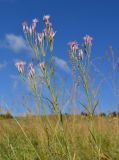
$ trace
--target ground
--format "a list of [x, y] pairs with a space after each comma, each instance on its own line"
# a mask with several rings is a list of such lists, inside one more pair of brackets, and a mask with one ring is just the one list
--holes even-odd
[[42, 160], [119, 160], [119, 121], [118, 117], [113, 118], [109, 117], [94, 117], [72, 116], [63, 116], [61, 121], [57, 116], [42, 116], [38, 117], [28, 116], [30, 117], [25, 117], [10, 119], [1, 119], [0, 122], [0, 160], [37, 160], [41, 159]]

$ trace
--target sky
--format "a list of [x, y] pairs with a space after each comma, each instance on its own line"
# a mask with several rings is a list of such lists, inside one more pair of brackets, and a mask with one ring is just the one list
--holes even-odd
[[[22, 30], [22, 22], [25, 21], [31, 22], [33, 18], [39, 18], [39, 24], [43, 16], [48, 14], [51, 16], [51, 20], [56, 31], [55, 48], [55, 55], [57, 59], [57, 65], [62, 71], [68, 75], [70, 70], [68, 62], [68, 58], [67, 54], [68, 50], [67, 42], [75, 40], [82, 44], [83, 38], [86, 34], [92, 35], [93, 39], [92, 57], [98, 57], [102, 56], [107, 52], [109, 47], [112, 46], [114, 50], [117, 58], [119, 54], [119, 1], [117, 0], [59, 0], [61, 1], [55, 0], [0, 0], [0, 56], [0, 103], [6, 102], [7, 106], [12, 106], [12, 110], [16, 113], [21, 112], [21, 110], [19, 107], [16, 111], [14, 106], [18, 103], [17, 100], [23, 94], [25, 94], [26, 90], [25, 84], [19, 79], [17, 71], [14, 64], [18, 59], [26, 60], [30, 59], [30, 52], [26, 44]], [[117, 110], [113, 106], [113, 99], [111, 94], [109, 95], [106, 89], [102, 91], [102, 97], [106, 97], [102, 99], [102, 110], [106, 112], [110, 110]], [[106, 64], [100, 67], [104, 71], [104, 75], [107, 71], [108, 65]]]

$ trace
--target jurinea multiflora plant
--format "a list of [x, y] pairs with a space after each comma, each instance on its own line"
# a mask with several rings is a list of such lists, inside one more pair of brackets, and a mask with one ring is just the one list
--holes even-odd
[[93, 104], [92, 100], [90, 97], [89, 85], [88, 87], [90, 72], [89, 74], [90, 68], [90, 56], [92, 44], [92, 37], [88, 35], [87, 34], [84, 38], [84, 41], [83, 46], [79, 47], [79, 45], [77, 41], [73, 41], [68, 43], [70, 49], [69, 50], [69, 57], [72, 67], [73, 86], [73, 98], [75, 98], [74, 96], [76, 93], [77, 87], [82, 84], [84, 91], [85, 94], [87, 98], [88, 103], [86, 105], [81, 102], [81, 105], [85, 108], [88, 113], [88, 114], [92, 115], [97, 105], [97, 103]]
[[[50, 92], [52, 99], [52, 101], [48, 100], [51, 104], [55, 112], [59, 112], [58, 102], [57, 101], [58, 95], [54, 89], [53, 88], [51, 84], [52, 79], [55, 74], [55, 70], [54, 63], [55, 65], [55, 60], [53, 56], [53, 52], [54, 40], [56, 33], [53, 28], [52, 24], [50, 21], [50, 16], [48, 15], [43, 16], [44, 28], [42, 32], [37, 32], [37, 31], [39, 20], [35, 18], [35, 19], [32, 20], [32, 25], [28, 25], [27, 21], [22, 24], [25, 37], [34, 54], [35, 60], [35, 64], [33, 64], [34, 61], [30, 62], [26, 68], [26, 62], [22, 61], [20, 61], [15, 64], [17, 68], [19, 73], [28, 81], [31, 86], [33, 92], [38, 96], [37, 76], [37, 72], [39, 69], [40, 73], [40, 78], [41, 82], [47, 86], [47, 88]], [[87, 34], [84, 38], [84, 43], [83, 47], [79, 48], [79, 45], [77, 41], [69, 42], [68, 44], [70, 48], [69, 53], [69, 59], [71, 60], [72, 64], [72, 69], [74, 76], [76, 71], [78, 68], [79, 77], [77, 77], [75, 77], [76, 86], [79, 82], [79, 78], [80, 77], [82, 78], [84, 85], [86, 93], [88, 92], [86, 76], [86, 71], [84, 65], [86, 57], [89, 57], [92, 45], [92, 39], [93, 38], [88, 35]], [[37, 71], [35, 67], [33, 66], [37, 66]], [[48, 59], [47, 56], [51, 58]]]
[[[37, 32], [38, 24], [39, 20], [35, 18], [35, 19], [32, 20], [32, 24], [30, 25], [29, 26], [27, 22], [25, 22], [22, 24], [23, 28], [23, 30], [26, 40], [33, 51], [34, 57], [30, 63], [29, 63], [27, 68], [26, 66], [26, 62], [22, 61], [20, 61], [15, 64], [18, 70], [18, 71], [25, 81], [26, 80], [30, 85], [30, 87], [35, 96], [39, 100], [40, 98], [40, 102], [42, 105], [43, 107], [43, 101], [41, 92], [39, 95], [39, 82], [44, 85], [46, 86], [44, 87], [48, 89], [50, 93], [51, 99], [49, 99], [45, 97], [50, 105], [53, 111], [58, 112], [59, 112], [58, 104], [57, 99], [57, 94], [54, 86], [52, 86], [52, 80], [55, 74], [55, 67], [54, 69], [55, 60], [53, 56], [53, 52], [54, 40], [56, 32], [54, 30], [51, 22], [50, 21], [50, 17], [49, 15], [45, 15], [43, 18], [44, 28], [42, 32]], [[39, 71], [39, 75], [38, 73]]]

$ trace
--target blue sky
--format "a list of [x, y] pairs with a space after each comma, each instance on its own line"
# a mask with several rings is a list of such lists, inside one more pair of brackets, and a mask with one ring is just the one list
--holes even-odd
[[[67, 44], [69, 41], [76, 40], [82, 43], [83, 37], [86, 33], [93, 37], [93, 42], [92, 57], [101, 56], [107, 51], [109, 46], [113, 46], [117, 58], [119, 54], [119, 1], [117, 0], [59, 0], [61, 1], [55, 0], [0, 0], [0, 54], [0, 104], [4, 99], [9, 106], [13, 106], [20, 94], [25, 93], [25, 85], [21, 82], [17, 76], [18, 75], [15, 67], [14, 62], [19, 59], [25, 60], [29, 58], [29, 51], [25, 45], [25, 43], [21, 25], [23, 21], [31, 22], [34, 17], [39, 18], [42, 22], [42, 17], [46, 14], [50, 14], [53, 25], [55, 30], [57, 31], [55, 43], [55, 56], [59, 58], [59, 62], [63, 62], [65, 64], [65, 68], [68, 64], [68, 60], [67, 55], [68, 48]], [[107, 94], [106, 89], [102, 91], [102, 96], [106, 98], [102, 100], [103, 111], [114, 110], [109, 104], [113, 104], [113, 99], [114, 98], [110, 99], [111, 95]], [[106, 73], [106, 63], [101, 69]], [[18, 112], [13, 108], [14, 112]], [[60, 69], [63, 66], [59, 65]]]

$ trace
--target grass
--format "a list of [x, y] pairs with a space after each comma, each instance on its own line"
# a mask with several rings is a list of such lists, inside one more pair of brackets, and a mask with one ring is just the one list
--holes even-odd
[[63, 116], [62, 124], [58, 121], [56, 116], [52, 116], [32, 117], [33, 116], [25, 118], [9, 119], [1, 119], [0, 122], [0, 160], [40, 160], [38, 159], [45, 160], [66, 160], [70, 159], [75, 160], [119, 160], [119, 127], [118, 123], [119, 123], [118, 117], [114, 118], [104, 117], [94, 117], [91, 120], [89, 117], [73, 116]]

